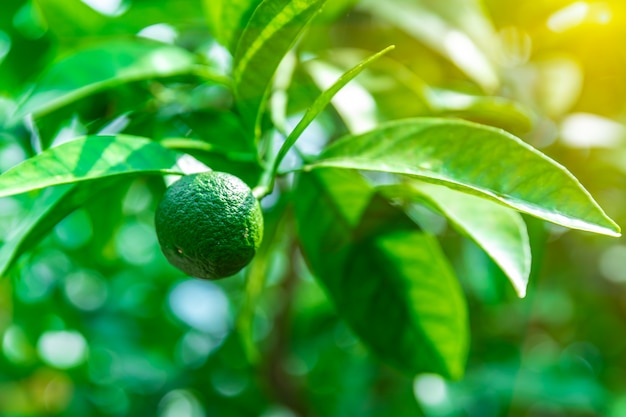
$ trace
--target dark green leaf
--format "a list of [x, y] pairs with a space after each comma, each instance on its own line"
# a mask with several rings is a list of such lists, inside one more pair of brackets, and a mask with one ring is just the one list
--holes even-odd
[[159, 77], [166, 77], [193, 72], [196, 58], [185, 50], [178, 47], [134, 39], [136, 40], [123, 40], [101, 44], [79, 51], [53, 64], [41, 77], [32, 91], [18, 109], [15, 117], [20, 118], [31, 113], [36, 117], [43, 115], [74, 101], [98, 91], [134, 81]]
[[265, 101], [276, 69], [284, 56], [294, 44], [302, 31], [324, 4], [326, 0], [264, 0], [254, 12], [240, 40], [235, 54], [233, 75], [238, 107], [250, 126], [254, 126], [256, 138], [260, 134], [258, 124], [265, 105]]
[[499, 204], [469, 194], [463, 193], [441, 186], [425, 183], [413, 182], [389, 186], [383, 188], [385, 195], [392, 197], [401, 197], [420, 202], [425, 202], [443, 214], [454, 228], [474, 241], [502, 270], [507, 276], [520, 297], [525, 297], [531, 264], [531, 254], [529, 240], [526, 226], [520, 214]]
[[0, 175], [0, 197], [22, 193], [51, 186], [119, 175], [155, 173], [153, 174], [181, 174], [182, 170], [177, 165], [178, 153], [168, 149], [146, 138], [120, 135], [116, 136], [90, 136], [75, 140], [47, 150], [25, 161]]
[[313, 166], [325, 166], [396, 173], [416, 177], [429, 182], [440, 184], [499, 202], [514, 209], [566, 227], [619, 237], [620, 229], [603, 211], [573, 175], [563, 167], [516, 137], [502, 130], [459, 120], [420, 118], [393, 122], [365, 134], [346, 137], [329, 146], [320, 159]]
[[458, 378], [462, 375], [468, 346], [468, 328], [465, 303], [460, 286], [435, 239], [420, 230], [399, 210], [393, 207], [373, 191], [358, 174], [347, 171], [325, 169], [301, 175], [296, 196], [296, 211], [303, 248], [312, 269], [327, 291], [340, 315], [346, 320], [361, 339], [376, 355], [409, 374], [421, 372], [437, 372], [449, 377]]

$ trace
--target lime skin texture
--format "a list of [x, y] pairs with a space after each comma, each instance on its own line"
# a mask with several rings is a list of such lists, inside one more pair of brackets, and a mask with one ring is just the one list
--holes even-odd
[[249, 187], [237, 177], [223, 172], [210, 171], [182, 177], [167, 189], [156, 210], [155, 217], [155, 226], [158, 239], [162, 252], [170, 263], [190, 276], [212, 280], [218, 279], [234, 275], [251, 262], [261, 243], [263, 232], [263, 218], [260, 205]]

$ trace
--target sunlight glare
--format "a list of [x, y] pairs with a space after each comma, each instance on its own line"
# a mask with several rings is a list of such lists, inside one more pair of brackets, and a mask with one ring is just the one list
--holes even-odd
[[567, 6], [557, 11], [550, 16], [547, 22], [548, 28], [554, 32], [561, 33], [585, 23], [607, 24], [611, 22], [613, 15], [609, 4], [602, 2], [587, 3], [589, 2], [578, 1]]
[[140, 37], [156, 40], [165, 43], [173, 44], [176, 39], [178, 35], [177, 31], [171, 26], [167, 24], [156, 24], [143, 28], [137, 35]]
[[489, 90], [495, 89], [499, 83], [497, 76], [483, 54], [472, 40], [465, 33], [455, 30], [448, 30], [444, 39], [444, 47], [454, 63], [460, 68], [464, 68], [467, 73], [472, 76], [483, 81], [485, 87]]
[[179, 320], [196, 329], [219, 338], [223, 337], [229, 330], [230, 326], [230, 320], [229, 301], [222, 289], [218, 286], [210, 282], [193, 279], [189, 279], [176, 284], [172, 289], [168, 297], [169, 305], [172, 312]]
[[445, 380], [441, 376], [434, 374], [424, 374], [417, 377], [414, 382], [414, 392], [417, 399], [422, 403], [429, 406], [437, 406], [445, 402], [448, 396]]
[[562, 123], [561, 128], [561, 136], [564, 143], [571, 147], [577, 148], [600, 147], [615, 147], [622, 143], [626, 135], [626, 128], [621, 124], [612, 120], [597, 115], [586, 113], [575, 113], [567, 116]]
[[42, 360], [50, 365], [60, 369], [67, 369], [78, 365], [85, 360], [87, 352], [87, 343], [83, 336], [77, 331], [48, 331], [41, 336], [37, 344], [37, 350]]
[[571, 4], [557, 11], [550, 16], [547, 23], [549, 29], [557, 33], [565, 31], [579, 25], [584, 22], [589, 10], [589, 4], [585, 2], [580, 1]]
[[123, 4], [123, 0], [80, 0], [85, 4], [94, 10], [104, 15], [113, 17], [118, 16], [124, 13], [128, 7]]

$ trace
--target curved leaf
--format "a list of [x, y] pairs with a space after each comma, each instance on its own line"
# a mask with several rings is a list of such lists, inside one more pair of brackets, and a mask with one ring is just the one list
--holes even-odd
[[178, 47], [135, 39], [99, 44], [77, 52], [53, 64], [38, 81], [34, 89], [20, 105], [14, 117], [19, 118], [31, 113], [36, 117], [43, 115], [74, 101], [104, 89], [137, 80], [172, 76], [192, 72], [195, 64], [195, 57], [190, 53]]
[[304, 28], [322, 7], [326, 0], [264, 0], [254, 12], [240, 40], [235, 53], [233, 76], [238, 108], [250, 125], [255, 127], [256, 138], [260, 134], [258, 126], [260, 116], [264, 109], [265, 102], [273, 76], [279, 64], [287, 52], [293, 45]]
[[514, 136], [502, 130], [459, 120], [428, 118], [419, 118], [393, 122], [365, 134], [346, 137], [330, 145], [317, 162], [308, 167], [321, 166], [387, 172], [412, 176], [426, 181], [443, 185], [498, 202], [517, 210], [563, 226], [613, 236], [620, 236], [620, 229], [603, 211], [573, 175], [562, 166]]
[[314, 273], [323, 285], [338, 311], [364, 343], [380, 358], [411, 375], [421, 372], [436, 372], [452, 378], [459, 378], [463, 373], [468, 346], [468, 328], [466, 306], [459, 283], [435, 239], [417, 228], [411, 220], [381, 197], [357, 174], [349, 171], [324, 169], [301, 175], [295, 196], [297, 220], [304, 252]]
[[0, 175], [0, 197], [12, 195], [56, 185], [72, 183], [106, 177], [136, 173], [181, 174], [183, 170], [176, 165], [180, 154], [146, 138], [122, 135], [116, 136], [87, 136], [47, 150], [21, 163]]
[[414, 201], [425, 202], [443, 214], [457, 231], [473, 240], [502, 270], [510, 280], [513, 286], [520, 297], [525, 297], [531, 266], [531, 252], [528, 234], [525, 223], [519, 213], [488, 200], [440, 186], [426, 183], [411, 182], [382, 188], [385, 195], [391, 197], [403, 197]]
[[246, 25], [251, 15], [260, 2], [260, 0], [203, 0], [203, 4], [207, 21], [212, 33], [219, 42], [233, 52], [238, 40]]

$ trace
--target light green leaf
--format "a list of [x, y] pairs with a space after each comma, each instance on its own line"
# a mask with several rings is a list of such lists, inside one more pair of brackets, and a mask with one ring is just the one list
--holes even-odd
[[14, 117], [20, 119], [31, 112], [36, 118], [79, 99], [99, 91], [133, 81], [191, 73], [195, 65], [195, 57], [190, 53], [178, 47], [135, 39], [103, 43], [77, 52], [53, 64], [39, 79], [34, 89], [20, 105]]
[[358, 174], [348, 171], [323, 169], [301, 175], [295, 196], [297, 220], [304, 252], [315, 275], [323, 285], [338, 311], [364, 343], [380, 358], [410, 375], [422, 372], [436, 372], [452, 378], [459, 378], [463, 373], [468, 346], [468, 328], [466, 307], [460, 286], [435, 239], [417, 228], [411, 220], [374, 192]]
[[420, 182], [412, 182], [388, 186], [382, 188], [385, 195], [391, 197], [398, 197], [425, 203], [443, 214], [457, 231], [473, 240], [502, 270], [510, 280], [513, 286], [520, 297], [525, 297], [531, 265], [531, 250], [526, 226], [520, 214], [506, 207], [476, 196], [456, 191], [446, 187]]
[[317, 162], [310, 167], [321, 166], [385, 172], [409, 175], [429, 182], [443, 185], [498, 202], [517, 210], [566, 227], [613, 236], [620, 236], [620, 228], [603, 211], [573, 175], [562, 166], [514, 136], [502, 130], [460, 120], [429, 118], [419, 118], [393, 122], [365, 134], [346, 137], [329, 146]]
[[133, 174], [182, 174], [182, 169], [176, 165], [180, 154], [146, 138], [119, 135], [117, 136], [87, 136], [47, 150], [25, 161], [0, 175], [0, 197], [13, 195], [56, 185], [72, 183], [106, 177]]
[[479, 1], [465, 0], [434, 1], [430, 0], [390, 0], [386, 1], [364, 0], [358, 5], [373, 15], [381, 18], [401, 29], [446, 58], [487, 91], [492, 92], [496, 90], [499, 84], [498, 71], [493, 54], [498, 47], [496, 32], [481, 6]]
[[253, 12], [262, 0], [203, 0], [203, 4], [205, 13], [211, 32], [222, 45], [226, 46], [229, 50], [234, 51], [238, 40]]
[[259, 124], [273, 76], [280, 62], [295, 42], [305, 27], [320, 10], [326, 0], [264, 0], [254, 12], [240, 40], [235, 53], [233, 76], [238, 108], [250, 126], [254, 126], [256, 138], [260, 135]]

